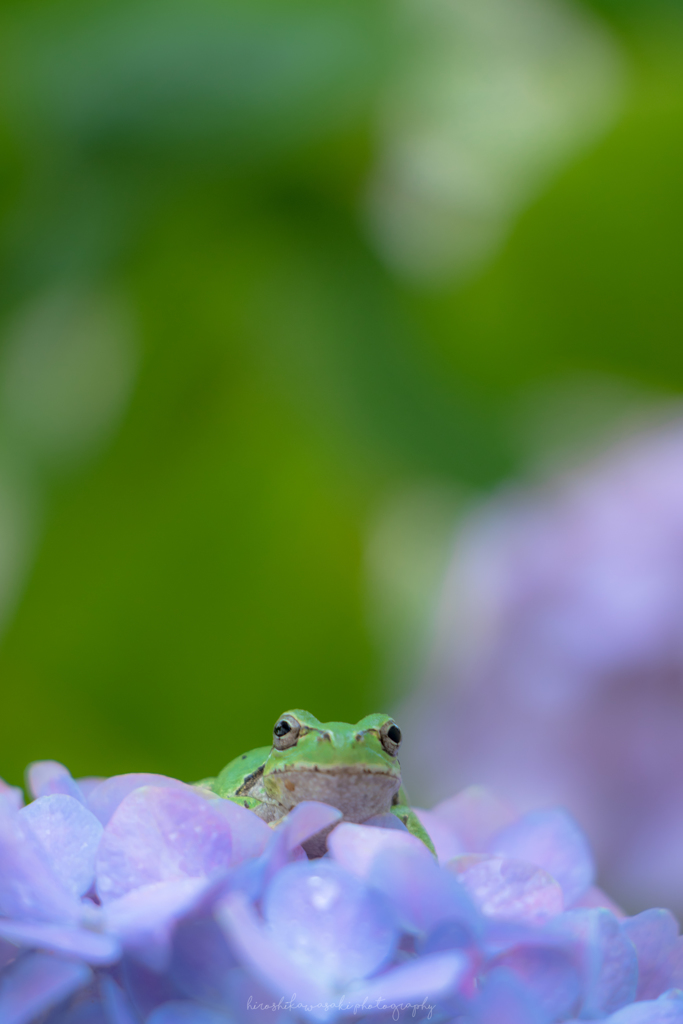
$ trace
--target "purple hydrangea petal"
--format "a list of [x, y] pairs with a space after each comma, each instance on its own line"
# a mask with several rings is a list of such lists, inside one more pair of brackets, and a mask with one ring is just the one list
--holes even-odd
[[569, 910], [548, 925], [549, 933], [574, 940], [577, 958], [583, 975], [584, 996], [580, 1012], [581, 1017], [597, 1017], [609, 1015], [635, 999], [638, 982], [638, 962], [635, 948], [612, 913], [605, 909], [585, 910]]
[[89, 776], [85, 777], [81, 777], [75, 780], [82, 795], [85, 802], [87, 803], [92, 792], [106, 780], [106, 777], [94, 776]]
[[135, 790], [121, 803], [104, 830], [97, 859], [97, 891], [103, 903], [122, 896], [134, 889], [157, 882], [209, 876], [226, 870], [231, 864], [232, 843], [230, 822], [213, 803], [191, 787], [175, 788], [144, 787]]
[[140, 1024], [140, 1019], [134, 1010], [127, 996], [113, 978], [106, 974], [102, 974], [100, 978], [100, 986], [101, 996], [108, 1024]]
[[170, 957], [172, 935], [177, 922], [197, 905], [211, 886], [211, 881], [204, 878], [186, 878], [178, 880], [162, 882], [140, 887], [105, 905], [105, 916], [107, 929], [119, 938], [126, 951], [152, 970], [161, 971], [167, 967]]
[[476, 931], [478, 926], [476, 911], [465, 891], [449, 872], [439, 868], [431, 854], [420, 840], [408, 833], [373, 828], [344, 822], [335, 829], [328, 842], [332, 858], [348, 871], [368, 881], [386, 895], [391, 901], [402, 927], [413, 934], [424, 934], [433, 930], [440, 922], [450, 919], [463, 923], [469, 931]]
[[57, 794], [61, 794], [70, 796], [82, 803], [85, 801], [77, 784], [66, 767], [56, 761], [37, 761], [28, 766], [26, 775], [29, 790], [34, 798]]
[[231, 1019], [223, 1013], [195, 1002], [183, 1001], [171, 1001], [154, 1010], [147, 1020], [146, 1024], [232, 1024]]
[[590, 886], [581, 896], [580, 898], [573, 902], [571, 909], [588, 908], [586, 909], [601, 908], [609, 910], [619, 919], [626, 919], [626, 912], [606, 894], [603, 890], [596, 886]]
[[670, 988], [676, 988], [683, 985], [683, 941], [679, 938], [677, 921], [669, 911], [662, 909], [650, 909], [622, 922], [622, 930], [634, 944], [638, 958], [639, 970], [639, 978], [637, 996], [638, 1000], [652, 1000]]
[[289, 852], [293, 851], [295, 847], [299, 846], [316, 834], [326, 828], [341, 820], [342, 812], [332, 806], [316, 801], [303, 801], [294, 808], [277, 828], [277, 832]]
[[10, 804], [0, 800], [0, 914], [12, 918], [62, 922], [77, 921], [81, 914], [81, 905], [64, 888], [54, 875], [46, 852], [21, 816]]
[[229, 997], [231, 977], [237, 964], [224, 933], [216, 920], [211, 917], [193, 915], [180, 922], [174, 936], [170, 971], [180, 989], [186, 997], [215, 1005], [222, 1005]]
[[308, 860], [301, 844], [318, 833], [333, 826], [343, 816], [338, 809], [318, 802], [306, 801], [297, 805], [271, 833], [271, 839], [262, 856], [253, 862], [243, 864], [244, 870], [234, 878], [234, 883], [254, 900], [260, 898], [268, 883], [283, 866], [294, 860]]
[[467, 849], [457, 832], [443, 816], [435, 812], [416, 808], [415, 812], [420, 822], [427, 831], [434, 845], [439, 862], [444, 863], [455, 857], [472, 851]]
[[221, 815], [230, 825], [232, 840], [232, 849], [231, 864], [237, 865], [255, 858], [262, 854], [273, 837], [273, 830], [253, 812], [228, 799], [215, 798], [210, 801], [215, 811]]
[[673, 990], [662, 995], [657, 999], [634, 1003], [625, 1007], [609, 1017], [606, 1024], [683, 1024], [683, 993], [679, 990]]
[[105, 827], [113, 814], [124, 799], [137, 789], [148, 786], [186, 790], [193, 788], [178, 780], [162, 775], [150, 773], [130, 773], [107, 778], [92, 789], [87, 798], [86, 804], [91, 811]]
[[365, 821], [363, 825], [379, 828], [386, 828], [399, 831], [408, 832], [407, 826], [402, 822], [398, 816], [390, 812], [385, 813], [373, 816]]
[[560, 807], [529, 812], [497, 833], [489, 843], [491, 852], [513, 859], [526, 861], [542, 868], [558, 881], [563, 890], [565, 905], [569, 907], [592, 885], [595, 874], [595, 866], [586, 838], [570, 815]]
[[76, 957], [90, 964], [97, 966], [112, 964], [119, 959], [121, 950], [118, 940], [114, 936], [102, 934], [88, 929], [36, 922], [13, 921], [9, 919], [0, 919], [0, 937], [20, 946]]
[[342, 867], [361, 878], [368, 878], [374, 861], [382, 852], [389, 850], [412, 850], [421, 863], [433, 865], [435, 860], [422, 842], [407, 831], [379, 830], [366, 824], [362, 825], [346, 822], [342, 822], [331, 834], [328, 840], [328, 848], [333, 859]]
[[239, 961], [277, 997], [295, 992], [301, 1001], [308, 1004], [324, 1003], [329, 1000], [330, 994], [319, 982], [317, 977], [295, 965], [280, 943], [276, 942], [271, 929], [266, 927], [258, 918], [243, 894], [236, 892], [231, 894], [217, 907], [216, 916], [224, 930]]
[[473, 786], [436, 805], [431, 812], [458, 837], [464, 852], [486, 852], [493, 836], [515, 819], [517, 815], [512, 807], [497, 797], [494, 793], [484, 786]]
[[567, 950], [547, 945], [527, 945], [523, 944], [506, 952], [494, 962], [494, 968], [505, 967], [512, 971], [529, 992], [533, 994], [534, 999], [551, 1020], [565, 1020], [576, 1012], [581, 1001], [582, 981], [579, 970], [575, 961]]
[[427, 935], [445, 921], [456, 922], [462, 925], [471, 938], [480, 931], [480, 916], [469, 895], [452, 873], [439, 866], [430, 854], [426, 861], [422, 850], [402, 848], [385, 849], [374, 859], [368, 877], [368, 882], [385, 895], [389, 900], [403, 929], [414, 935]]
[[549, 1016], [533, 995], [513, 972], [504, 967], [490, 972], [482, 984], [471, 1019], [478, 1024], [548, 1024]]
[[562, 891], [558, 882], [545, 871], [531, 863], [507, 858], [482, 855], [465, 855], [449, 862], [448, 869], [454, 872], [483, 914], [491, 917], [534, 924], [539, 924], [562, 912], [564, 903]]
[[7, 784], [4, 780], [0, 778], [0, 798], [8, 801], [11, 806], [17, 810], [24, 806], [24, 795], [22, 790], [18, 787]]
[[118, 972], [118, 978], [133, 1007], [135, 1013], [141, 1020], [146, 1021], [149, 1014], [156, 1008], [170, 1001], [183, 999], [183, 994], [178, 988], [173, 977], [168, 973], [161, 974], [148, 968], [138, 960], [130, 957], [124, 957]]
[[73, 960], [66, 960], [43, 953], [32, 953], [19, 960], [4, 973], [0, 982], [0, 1021], [4, 1024], [27, 1024], [35, 1018], [89, 983], [93, 974], [86, 965]]
[[342, 989], [353, 981], [369, 976], [390, 960], [397, 946], [398, 932], [390, 904], [378, 893], [331, 860], [291, 864], [281, 870], [270, 883], [263, 900], [264, 915], [277, 940], [294, 963], [331, 990]]
[[[357, 1014], [372, 1009], [382, 1009], [385, 1003], [392, 1012], [399, 1004], [429, 1004], [443, 996], [454, 992], [469, 966], [468, 957], [462, 953], [448, 952], [427, 955], [403, 964], [355, 986], [347, 997], [354, 1002], [353, 1012]], [[429, 1015], [429, 1005], [420, 1006], [425, 1016]], [[373, 1008], [372, 1003], [380, 1004]]]
[[85, 806], [71, 796], [56, 794], [38, 798], [20, 811], [19, 815], [36, 837], [47, 853], [55, 876], [73, 896], [83, 896], [89, 891], [94, 881], [96, 855], [103, 830], [101, 824]]

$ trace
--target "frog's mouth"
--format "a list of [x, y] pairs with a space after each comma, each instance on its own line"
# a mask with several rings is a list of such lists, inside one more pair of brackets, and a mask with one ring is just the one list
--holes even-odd
[[388, 811], [401, 783], [400, 776], [378, 766], [360, 765], [336, 765], [324, 766], [300, 764], [288, 766], [287, 770], [270, 772], [264, 782], [267, 792], [288, 810], [304, 800], [320, 801], [336, 807], [342, 811], [345, 820], [358, 823]]

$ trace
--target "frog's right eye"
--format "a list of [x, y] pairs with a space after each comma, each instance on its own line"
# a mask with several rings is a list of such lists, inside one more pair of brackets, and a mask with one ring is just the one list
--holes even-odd
[[293, 746], [297, 743], [300, 729], [300, 724], [292, 715], [283, 715], [277, 722], [274, 727], [273, 734], [273, 743], [275, 748], [279, 750], [283, 750]]

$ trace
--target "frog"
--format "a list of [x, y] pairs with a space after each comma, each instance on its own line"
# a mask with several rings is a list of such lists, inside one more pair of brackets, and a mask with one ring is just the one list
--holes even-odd
[[[359, 824], [390, 812], [435, 855], [432, 841], [410, 804], [402, 782], [398, 753], [402, 739], [401, 730], [392, 717], [379, 713], [369, 714], [355, 724], [339, 722], [321, 722], [308, 711], [296, 709], [284, 712], [274, 723], [271, 745], [259, 747], [242, 754], [230, 761], [215, 778], [208, 778], [195, 785], [220, 797], [241, 804], [275, 828], [299, 802], [311, 800], [330, 804], [342, 812], [342, 820]], [[309, 856], [324, 856], [326, 835], [320, 834], [304, 846]]]

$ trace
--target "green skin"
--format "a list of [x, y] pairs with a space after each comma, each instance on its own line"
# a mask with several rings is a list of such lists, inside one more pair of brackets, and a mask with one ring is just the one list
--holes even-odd
[[[397, 755], [401, 735], [392, 719], [382, 714], [370, 714], [354, 725], [336, 722], [322, 723], [305, 710], [293, 710], [280, 715], [274, 731], [273, 746], [257, 748], [239, 756], [229, 763], [215, 779], [205, 779], [198, 785], [222, 797], [241, 804], [272, 824], [277, 823], [298, 803], [304, 800], [317, 800], [337, 807], [343, 812], [344, 820], [360, 823], [379, 814], [392, 812], [434, 853], [434, 847], [427, 833], [410, 807], [401, 784], [400, 766]], [[308, 851], [318, 855], [324, 851], [324, 837]], [[391, 739], [390, 730], [399, 737], [398, 744]], [[277, 736], [278, 727], [285, 735]]]

